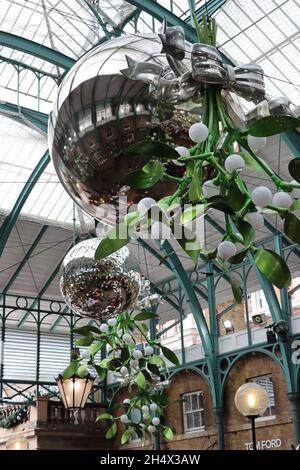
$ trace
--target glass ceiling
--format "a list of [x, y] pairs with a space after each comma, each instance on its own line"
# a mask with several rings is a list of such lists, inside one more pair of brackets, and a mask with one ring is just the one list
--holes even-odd
[[[287, 96], [295, 106], [300, 106], [300, 0], [227, 0], [215, 14], [218, 24], [218, 43], [221, 50], [235, 63], [257, 62], [264, 68], [267, 93], [271, 96]], [[75, 60], [98, 43], [113, 35], [118, 35], [122, 29], [126, 34], [134, 32], [141, 34], [158, 30], [161, 23], [142, 10], [137, 20], [133, 19], [133, 14], [139, 10], [127, 0], [1, 0], [0, 31], [20, 36], [58, 51]], [[65, 70], [34, 56], [0, 45], [0, 80], [1, 100], [48, 114], [56, 97], [59, 79]], [[4, 116], [0, 116], [0, 143], [2, 151], [0, 157], [0, 210], [7, 213], [12, 207], [33, 169], [46, 150], [46, 136]], [[60, 185], [51, 164], [46, 169], [23, 208], [21, 216], [40, 219], [48, 223], [72, 224], [73, 203]], [[158, 0], [158, 4], [189, 22], [189, 0]], [[196, 2], [196, 11], [206, 3], [202, 0]]]

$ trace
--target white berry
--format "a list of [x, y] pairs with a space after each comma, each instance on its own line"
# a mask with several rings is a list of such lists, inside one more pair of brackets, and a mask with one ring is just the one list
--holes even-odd
[[188, 149], [186, 147], [182, 146], [179, 146], [174, 149], [178, 152], [178, 153], [180, 156], [185, 157], [190, 157], [190, 153]]
[[288, 193], [281, 191], [276, 193], [275, 193], [272, 200], [272, 205], [276, 207], [285, 208], [287, 209], [290, 208], [293, 202], [292, 198], [291, 197]]
[[154, 350], [152, 346], [146, 346], [144, 352], [146, 356], [149, 356], [153, 354], [154, 352]]
[[264, 219], [263, 215], [259, 212], [250, 212], [245, 216], [245, 220], [251, 224], [254, 229], [258, 230], [264, 227]]
[[139, 364], [138, 361], [139, 360], [133, 359], [131, 360], [130, 361], [130, 367], [133, 368], [137, 368]]
[[148, 211], [152, 206], [156, 204], [156, 201], [152, 198], [148, 197], [140, 200], [137, 206], [138, 211], [144, 212], [142, 211]]
[[245, 165], [244, 159], [238, 154], [232, 154], [227, 157], [225, 161], [225, 168], [229, 173], [233, 173], [235, 171], [240, 171], [244, 169]]
[[133, 342], [133, 338], [132, 337], [129, 333], [125, 333], [122, 337], [123, 341], [127, 344], [131, 344]]
[[147, 428], [150, 433], [154, 433], [156, 431], [156, 427], [152, 425], [149, 425], [148, 428]]
[[226, 260], [227, 259], [228, 259], [236, 254], [236, 248], [235, 244], [230, 241], [225, 240], [219, 244], [217, 251], [219, 257]]
[[249, 134], [247, 138], [248, 144], [253, 150], [260, 150], [266, 146], [267, 142], [267, 138], [265, 137], [257, 137], [250, 135]]
[[129, 419], [127, 415], [126, 414], [122, 414], [124, 415], [121, 415], [120, 420], [123, 424], [127, 424], [129, 421]]
[[101, 328], [99, 328], [102, 333], [106, 333], [108, 330], [108, 325], [106, 324], [101, 324], [100, 327]]
[[132, 354], [135, 359], [140, 359], [142, 356], [143, 355], [141, 351], [139, 350], [134, 350]]
[[123, 366], [122, 366], [120, 370], [121, 375], [123, 375], [123, 376], [127, 375], [128, 371], [127, 367]]
[[160, 222], [157, 221], [153, 223], [151, 227], [151, 235], [153, 239], [163, 240], [165, 239], [169, 239], [170, 237], [171, 232], [170, 228], [166, 225]]
[[[300, 187], [299, 188], [299, 189], [295, 188], [293, 188], [291, 193], [294, 198], [298, 199], [300, 198]], [[291, 183], [291, 184], [295, 184], [300, 186], [300, 185], [296, 180], [292, 180]]]
[[158, 426], [160, 423], [160, 419], [158, 417], [154, 417], [152, 420], [152, 424], [155, 426]]
[[254, 203], [255, 204], [260, 207], [264, 207], [272, 203], [272, 193], [270, 189], [264, 186], [257, 186], [252, 192], [252, 199]]
[[154, 402], [150, 404], [150, 410], [154, 412], [157, 410], [158, 406], [155, 402]]
[[115, 326], [117, 322], [116, 318], [110, 318], [112, 319], [108, 319], [108, 325], [111, 326]]
[[189, 136], [192, 141], [196, 143], [200, 143], [205, 141], [208, 137], [209, 131], [206, 125], [200, 122], [192, 125], [189, 130]]
[[127, 398], [123, 400], [123, 404], [128, 405], [130, 404], [130, 399]]
[[130, 412], [130, 417], [132, 422], [136, 424], [140, 423], [142, 416], [141, 410], [137, 408], [132, 408]]
[[144, 413], [148, 413], [149, 411], [149, 406], [148, 405], [144, 405], [142, 406], [142, 410]]
[[215, 183], [211, 180], [207, 180], [202, 186], [202, 190], [205, 197], [208, 198], [218, 195], [220, 191], [220, 188], [214, 184]]

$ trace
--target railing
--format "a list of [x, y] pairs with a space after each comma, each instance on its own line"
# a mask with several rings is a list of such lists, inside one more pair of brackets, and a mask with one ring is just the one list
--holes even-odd
[[54, 402], [48, 401], [47, 417], [47, 421], [48, 427], [53, 428], [59, 426], [63, 427], [76, 426], [82, 430], [98, 430], [103, 429], [102, 421], [96, 421], [97, 417], [103, 412], [103, 408], [101, 409], [101, 404], [87, 404], [84, 409], [79, 409], [74, 411], [70, 411], [64, 408], [63, 404], [59, 402]]

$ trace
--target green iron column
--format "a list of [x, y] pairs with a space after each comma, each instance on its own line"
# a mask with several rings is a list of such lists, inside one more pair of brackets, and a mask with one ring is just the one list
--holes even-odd
[[208, 306], [210, 322], [210, 329], [213, 346], [212, 365], [214, 377], [216, 400], [216, 404], [213, 408], [215, 419], [217, 435], [217, 439], [219, 450], [225, 449], [223, 416], [223, 407], [221, 389], [221, 378], [218, 364], [219, 342], [219, 327], [217, 317], [214, 277], [213, 265], [210, 259], [206, 263], [208, 299]]
[[294, 429], [295, 445], [299, 445], [300, 443], [300, 396], [299, 392], [294, 392], [292, 393], [288, 393], [287, 395], [291, 405], [291, 412]]

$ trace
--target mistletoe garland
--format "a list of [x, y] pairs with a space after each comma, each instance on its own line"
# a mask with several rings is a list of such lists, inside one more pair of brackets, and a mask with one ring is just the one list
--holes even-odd
[[[183, 249], [196, 264], [200, 254], [212, 259], [225, 271], [228, 266], [240, 264], [247, 255], [251, 254], [258, 269], [271, 282], [279, 288], [291, 283], [291, 273], [285, 261], [275, 251], [256, 246], [255, 242], [256, 230], [264, 226], [264, 214], [277, 214], [284, 220], [284, 232], [293, 242], [300, 243], [300, 219], [293, 213], [300, 208], [300, 162], [297, 158], [289, 162], [289, 171], [293, 181], [289, 182], [280, 177], [257, 153], [266, 143], [266, 137], [278, 134], [300, 126], [300, 120], [289, 114], [269, 115], [253, 121], [247, 128], [237, 129], [225, 109], [220, 86], [203, 84], [202, 90], [203, 106], [202, 121], [192, 125], [188, 131], [192, 147], [176, 147], [171, 144], [157, 140], [157, 136], [153, 135], [150, 140], [135, 143], [125, 149], [125, 154], [129, 156], [139, 154], [153, 158], [140, 170], [132, 172], [125, 177], [124, 184], [140, 189], [148, 189], [160, 181], [174, 181], [178, 186], [173, 195], [164, 198], [157, 202], [150, 198], [144, 198], [138, 205], [137, 211], [128, 213], [123, 222], [113, 228], [100, 243], [96, 252], [96, 259], [102, 259], [124, 246], [143, 228], [155, 239], [163, 240], [173, 235]], [[221, 242], [217, 248], [208, 252], [203, 249], [196, 234], [184, 227], [211, 209], [216, 209], [224, 214], [224, 235]], [[269, 177], [277, 192], [273, 195], [268, 187], [260, 186], [250, 191], [242, 177], [245, 166], [261, 171]], [[216, 47], [216, 24], [214, 18], [208, 21], [205, 17], [201, 28], [194, 16], [199, 42]], [[171, 160], [184, 165], [183, 177], [173, 177], [166, 172], [164, 162]], [[233, 277], [228, 273], [236, 303], [242, 301], [242, 290]], [[203, 180], [204, 169], [208, 166], [214, 170], [215, 177], [207, 182]], [[175, 28], [169, 28], [170, 36]], [[168, 30], [164, 37], [164, 42], [168, 37]], [[180, 225], [185, 230], [177, 230]]]
[[0, 416], [0, 428], [3, 428], [8, 429], [16, 426], [28, 420], [28, 407], [26, 406], [21, 406], [13, 412], [6, 416]]
[[[88, 368], [93, 368], [97, 374], [100, 381], [104, 381], [109, 371], [118, 375], [121, 379], [121, 385], [131, 396], [134, 391], [134, 397], [123, 400], [123, 414], [119, 416], [113, 413], [113, 409], [100, 415], [98, 419], [110, 421], [110, 426], [106, 433], [107, 440], [113, 438], [117, 432], [117, 424], [121, 422], [126, 427], [121, 437], [121, 445], [125, 444], [136, 434], [144, 442], [147, 436], [152, 438], [162, 433], [165, 438], [171, 440], [174, 435], [174, 430], [162, 424], [161, 419], [169, 403], [168, 398], [162, 395], [160, 391], [162, 386], [161, 377], [167, 374], [167, 366], [163, 356], [175, 365], [179, 365], [178, 358], [173, 352], [161, 344], [159, 339], [150, 340], [149, 330], [145, 321], [156, 318], [157, 314], [143, 309], [140, 313], [134, 315], [129, 312], [124, 312], [116, 318], [109, 319], [107, 323], [103, 323], [98, 327], [88, 325], [73, 330], [82, 337], [76, 341], [77, 346], [83, 346], [88, 347], [88, 358], [86, 362], [83, 356], [77, 356], [63, 372], [63, 378], [67, 379], [74, 376], [82, 378], [88, 375]], [[137, 349], [135, 336], [136, 332], [141, 335], [145, 343], [143, 350]], [[97, 359], [100, 353], [106, 345], [110, 345], [107, 356], [101, 360]]]

